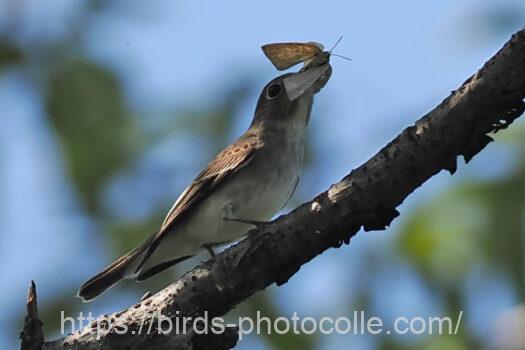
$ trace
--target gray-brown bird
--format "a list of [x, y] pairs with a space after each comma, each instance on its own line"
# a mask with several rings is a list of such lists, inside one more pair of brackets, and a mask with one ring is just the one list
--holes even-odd
[[206, 249], [213, 255], [213, 248], [239, 239], [254, 225], [269, 220], [284, 207], [294, 191], [298, 181], [302, 162], [306, 131], [310, 116], [314, 96], [330, 80], [331, 66], [327, 62], [319, 66], [304, 68], [300, 72], [284, 74], [270, 81], [263, 89], [258, 100], [253, 120], [247, 131], [233, 143], [220, 152], [182, 193], [168, 213], [158, 232], [149, 237], [145, 242], [107, 267], [80, 287], [77, 295], [86, 301], [91, 300], [124, 278], [133, 278], [138, 281], [146, 279]]

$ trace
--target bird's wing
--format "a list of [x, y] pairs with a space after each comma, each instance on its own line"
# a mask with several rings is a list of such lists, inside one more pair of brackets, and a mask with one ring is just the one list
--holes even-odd
[[175, 223], [185, 216], [222, 183], [234, 177], [237, 172], [248, 164], [256, 156], [257, 150], [263, 145], [255, 135], [245, 135], [219, 153], [183, 192], [168, 213], [163, 223], [159, 232], [155, 238], [151, 243], [147, 252], [136, 271], [140, 269], [144, 263], [154, 251], [160, 242], [171, 230]]
[[165, 231], [197, 204], [203, 198], [209, 195], [222, 182], [230, 178], [252, 160], [255, 155], [257, 149], [260, 148], [260, 143], [253, 137], [248, 137], [239, 140], [225, 149], [217, 155], [197, 177], [184, 191], [177, 200], [167, 215], [161, 227], [161, 232]]

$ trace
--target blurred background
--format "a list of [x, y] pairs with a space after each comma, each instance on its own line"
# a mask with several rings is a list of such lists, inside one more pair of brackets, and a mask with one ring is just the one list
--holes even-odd
[[[291, 203], [285, 212], [316, 195], [370, 157], [397, 134], [435, 106], [491, 57], [525, 22], [524, 0], [367, 1], [326, 1], [308, 4], [303, 1], [223, 2], [120, 0], [113, 1], [61, 0], [0, 0], [0, 310], [0, 348], [16, 349], [30, 280], [37, 282], [40, 311], [47, 339], [59, 336], [60, 309], [70, 316], [80, 312], [109, 313], [136, 302], [144, 292], [164, 287], [207, 256], [203, 255], [144, 283], [123, 282], [92, 303], [84, 304], [74, 296], [81, 283], [156, 230], [176, 197], [215, 153], [248, 127], [260, 89], [278, 73], [260, 51], [261, 44], [286, 41], [318, 41], [329, 47], [344, 35], [335, 52], [352, 58], [351, 62], [332, 57], [333, 77], [316, 99], [310, 124], [304, 173]], [[354, 310], [365, 310], [367, 316], [380, 316], [387, 323], [399, 316], [456, 316], [462, 309], [465, 313], [457, 336], [405, 335], [252, 335], [238, 343], [237, 349], [525, 349], [525, 127], [521, 120], [504, 132], [467, 166], [461, 164], [456, 175], [440, 173], [409, 197], [399, 209], [401, 215], [386, 232], [359, 233], [348, 246], [326, 252], [308, 264], [283, 287], [270, 287], [241, 304], [232, 315], [250, 316], [257, 310], [268, 316], [350, 317]]]

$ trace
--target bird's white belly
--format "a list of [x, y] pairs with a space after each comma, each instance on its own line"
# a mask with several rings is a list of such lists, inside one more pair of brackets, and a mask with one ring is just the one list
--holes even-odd
[[[227, 220], [225, 218], [235, 218], [262, 221], [268, 221], [281, 210], [290, 197], [299, 176], [299, 166], [294, 165], [289, 169], [281, 171], [271, 171], [265, 174], [258, 174], [258, 176], [250, 176], [246, 179], [238, 179], [229, 183], [220, 191], [214, 193], [214, 200], [203, 203], [202, 219], [197, 222], [195, 226], [214, 228], [200, 233], [198, 238], [204, 241], [201, 245], [212, 242], [217, 243], [228, 242], [236, 240], [243, 236], [246, 232], [255, 226]], [[223, 203], [220, 205], [213, 205], [212, 203]]]
[[259, 174], [244, 174], [225, 184], [215, 191], [195, 208], [187, 219], [174, 226], [173, 231], [167, 234], [155, 251], [142, 268], [144, 270], [163, 262], [187, 255], [194, 255], [205, 245], [218, 245], [237, 240], [254, 227], [253, 225], [225, 220], [224, 217], [232, 217], [260, 221], [268, 221], [282, 209], [291, 195], [298, 180], [302, 155], [295, 157], [288, 158], [292, 162], [281, 166], [273, 164], [273, 168]]

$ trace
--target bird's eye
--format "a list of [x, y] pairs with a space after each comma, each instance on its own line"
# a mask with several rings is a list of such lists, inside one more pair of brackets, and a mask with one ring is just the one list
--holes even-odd
[[271, 84], [267, 89], [267, 90], [266, 94], [268, 99], [274, 99], [279, 96], [282, 90], [282, 89], [281, 85], [277, 84]]

